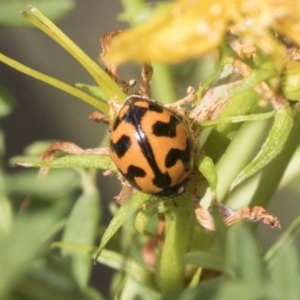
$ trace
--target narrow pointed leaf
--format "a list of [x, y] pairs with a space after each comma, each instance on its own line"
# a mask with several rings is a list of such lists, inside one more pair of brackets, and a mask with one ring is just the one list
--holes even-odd
[[13, 227], [9, 234], [0, 234], [0, 268], [6, 275], [1, 276], [0, 285], [0, 299], [6, 299], [5, 295], [31, 264], [45, 244], [48, 238], [54, 234], [54, 228], [57, 221], [57, 217], [54, 211], [49, 211], [46, 213], [41, 213], [33, 215], [25, 215], [17, 217]]
[[187, 263], [209, 269], [214, 270], [222, 270], [223, 268], [223, 263], [222, 258], [215, 253], [214, 252], [202, 251], [196, 251], [187, 254], [185, 260]]
[[7, 26], [26, 26], [30, 25], [20, 17], [18, 13], [21, 9], [28, 5], [37, 5], [51, 20], [56, 20], [62, 17], [69, 11], [73, 8], [75, 4], [73, 0], [66, 0], [62, 1], [52, 0], [43, 1], [37, 0], [16, 0], [14, 1], [0, 1], [0, 24]]
[[65, 155], [61, 157], [56, 158], [52, 161], [44, 162], [37, 158], [23, 157], [16, 157], [11, 160], [11, 164], [17, 165], [25, 167], [32, 167], [39, 168], [43, 167], [52, 168], [84, 168], [107, 169], [115, 168], [114, 167], [109, 156], [105, 155], [95, 154], [80, 154], [76, 155]]
[[132, 216], [132, 215], [149, 197], [150, 196], [145, 194], [139, 193], [137, 193], [133, 196], [117, 210], [116, 214], [110, 222], [102, 237], [99, 247], [96, 252], [95, 259], [97, 259], [101, 253], [101, 252], [123, 224], [128, 217]]
[[239, 174], [232, 184], [231, 189], [235, 188], [239, 184], [260, 170], [272, 161], [282, 150], [285, 145], [286, 141], [293, 126], [294, 120], [294, 114], [292, 108], [284, 106], [278, 109], [275, 114], [274, 121], [267, 138], [261, 149], [255, 157]]
[[[83, 194], [77, 200], [67, 221], [63, 236], [62, 242], [73, 243], [80, 246], [92, 248], [94, 242], [96, 230], [99, 219], [100, 213], [99, 196], [97, 191], [87, 174], [82, 172], [82, 178], [84, 190]], [[86, 288], [91, 274], [91, 257], [90, 253], [84, 253], [71, 250], [67, 248], [65, 250], [62, 246], [62, 254], [66, 256], [71, 256], [72, 260], [72, 267], [74, 275], [78, 283], [81, 288]]]

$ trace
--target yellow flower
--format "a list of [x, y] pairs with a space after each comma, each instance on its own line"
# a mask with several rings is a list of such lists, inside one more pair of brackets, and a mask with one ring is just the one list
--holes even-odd
[[283, 53], [282, 45], [276, 38], [275, 31], [289, 38], [300, 46], [300, 2], [296, 0], [178, 0], [157, 10], [149, 20], [141, 25], [123, 32], [112, 40], [110, 49], [104, 57], [104, 61], [113, 61], [118, 64], [128, 61], [136, 61], [140, 62], [151, 61], [174, 63], [197, 57], [207, 52], [218, 48], [224, 39], [227, 32], [232, 32], [242, 39], [246, 44], [254, 45], [268, 55]]

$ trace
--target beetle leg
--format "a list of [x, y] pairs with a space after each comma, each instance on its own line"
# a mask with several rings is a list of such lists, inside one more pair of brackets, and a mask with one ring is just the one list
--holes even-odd
[[119, 205], [123, 205], [130, 196], [131, 195], [133, 191], [133, 187], [127, 184], [128, 183], [123, 183], [122, 186], [122, 188], [119, 194], [116, 196], [114, 198]]

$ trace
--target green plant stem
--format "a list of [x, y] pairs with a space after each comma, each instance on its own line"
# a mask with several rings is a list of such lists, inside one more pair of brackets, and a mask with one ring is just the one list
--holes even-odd
[[89, 95], [79, 89], [65, 83], [57, 79], [37, 71], [30, 68], [8, 57], [1, 53], [0, 54], [0, 61], [13, 68], [25, 74], [50, 85], [56, 88], [64, 91], [82, 100], [91, 105], [104, 112], [108, 112], [108, 105]]
[[48, 19], [38, 10], [34, 7], [30, 6], [28, 11], [22, 11], [22, 16], [29, 22], [42, 31], [54, 40], [60, 45], [78, 61], [88, 72], [92, 76], [108, 99], [116, 97], [120, 100], [125, 100], [126, 95], [121, 89], [115, 81], [103, 70], [91, 59], [69, 38], [52, 22]]
[[166, 102], [174, 102], [178, 97], [176, 90], [174, 86], [174, 80], [173, 80], [171, 72], [168, 66], [164, 64], [160, 63], [154, 63], [153, 65], [154, 71], [154, 75], [152, 81], [152, 85], [155, 96], [155, 99], [159, 99], [158, 100], [163, 103]]
[[10, 232], [12, 228], [13, 224], [13, 214], [12, 203], [8, 197], [7, 194], [5, 182], [5, 175], [2, 166], [2, 161], [4, 154], [4, 135], [2, 130], [0, 130], [0, 236], [4, 236]]
[[165, 213], [165, 220], [166, 224], [165, 233], [165, 239], [161, 255], [159, 269], [159, 282], [163, 295], [168, 296], [174, 295], [183, 289], [184, 281], [184, 263], [183, 258], [188, 248], [190, 240], [191, 230], [194, 220], [194, 216], [192, 203], [187, 196], [181, 196], [176, 199], [176, 206], [174, 205], [169, 211]]

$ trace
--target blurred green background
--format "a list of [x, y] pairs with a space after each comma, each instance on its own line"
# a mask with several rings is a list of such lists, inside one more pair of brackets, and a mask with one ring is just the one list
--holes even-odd
[[[97, 147], [101, 137], [107, 129], [104, 125], [99, 125], [88, 120], [88, 115], [93, 112], [93, 108], [64, 93], [17, 72], [0, 63], [0, 84], [7, 89], [13, 99], [14, 105], [14, 111], [4, 119], [3, 123], [5, 135], [5, 167], [8, 172], [15, 172], [13, 168], [9, 167], [7, 162], [11, 157], [21, 154], [27, 145], [38, 140], [56, 140], [71, 141], [85, 148]], [[23, 28], [0, 25], [0, 51], [9, 56], [33, 68], [72, 84], [78, 82], [94, 84], [88, 75], [72, 57], [53, 41], [37, 30], [30, 28]], [[95, 61], [99, 61], [99, 54], [100, 50], [99, 37], [105, 33], [122, 28], [128, 25], [117, 20], [117, 16], [123, 11], [120, 1], [92, 0], [83, 1], [77, 0], [73, 9], [56, 23], [61, 29]], [[276, 194], [269, 208], [270, 212], [280, 218], [284, 230], [300, 212], [300, 192], [299, 177], [296, 176], [281, 188]], [[105, 203], [109, 203], [119, 190], [119, 183], [114, 179], [99, 175], [99, 186]], [[259, 225], [259, 232], [262, 243], [266, 248], [275, 241], [280, 234], [279, 230], [271, 230], [268, 226]], [[94, 267], [95, 271], [94, 284], [99, 285], [99, 277], [108, 279], [109, 270], [98, 265]], [[130, 78], [136, 78], [140, 75], [137, 67], [129, 67], [126, 76]], [[299, 169], [300, 157], [299, 151], [290, 166]], [[19, 10], [25, 7], [28, 1], [20, 2]], [[298, 238], [297, 245], [300, 250], [300, 242]], [[104, 287], [109, 283], [104, 282]], [[109, 221], [109, 215], [105, 219]]]
[[[8, 160], [13, 156], [22, 154], [25, 148], [34, 141], [43, 140], [55, 140], [72, 141], [84, 148], [97, 147], [107, 127], [88, 120], [88, 116], [94, 109], [67, 94], [18, 72], [0, 63], [0, 86], [6, 89], [13, 101], [14, 105], [12, 113], [3, 119], [2, 123], [5, 135], [5, 156], [4, 167], [9, 174], [19, 172], [20, 168], [13, 168], [8, 165]], [[63, 49], [47, 36], [33, 28], [8, 26], [0, 24], [0, 51], [6, 55], [42, 72], [72, 84], [79, 82], [94, 84], [92, 80], [81, 66]], [[68, 36], [92, 58], [100, 63], [99, 55], [100, 51], [99, 37], [104, 33], [124, 27], [125, 23], [118, 22], [117, 17], [122, 11], [122, 7], [119, 1], [106, 1], [92, 0], [84, 1], [76, 0], [72, 10], [55, 22]], [[119, 191], [119, 184], [117, 180], [99, 175], [99, 185], [104, 201], [108, 204]], [[92, 281], [95, 287], [104, 291], [108, 291], [111, 270], [98, 264], [93, 267], [93, 276]], [[28, 5], [28, 1], [11, 1], [15, 3], [10, 13], [18, 19], [22, 20], [18, 13]], [[31, 4], [40, 9], [43, 1], [30, 1]], [[110, 218], [107, 207], [104, 206], [105, 219], [107, 223]], [[11, 2], [5, 0], [0, 2], [0, 6]], [[18, 206], [20, 200], [16, 199]], [[47, 17], [47, 12], [43, 11]]]

